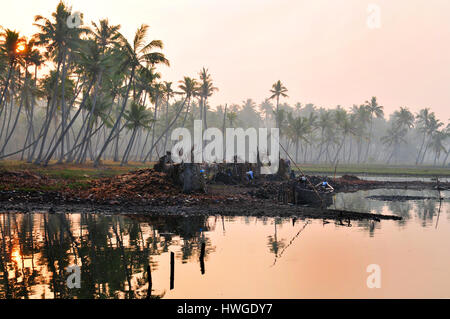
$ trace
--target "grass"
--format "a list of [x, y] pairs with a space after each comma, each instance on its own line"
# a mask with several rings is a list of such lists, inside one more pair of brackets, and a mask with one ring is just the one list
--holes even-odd
[[146, 166], [141, 163], [134, 163], [132, 162], [125, 166], [121, 166], [119, 163], [109, 162], [109, 161], [102, 163], [101, 167], [97, 168], [93, 167], [92, 163], [87, 163], [83, 165], [50, 163], [47, 167], [32, 164], [21, 161], [0, 161], [0, 171], [6, 170], [11, 171], [29, 171], [56, 180], [56, 184], [46, 185], [40, 185], [36, 187], [25, 187], [18, 185], [0, 185], [0, 190], [11, 188], [17, 191], [57, 191], [65, 187], [75, 190], [84, 189], [88, 188], [90, 180], [119, 175], [142, 168], [148, 168], [154, 166], [149, 162]]
[[[88, 187], [90, 180], [106, 177], [110, 177], [126, 173], [136, 169], [153, 167], [153, 163], [148, 163], [146, 166], [139, 162], [131, 162], [125, 166], [109, 161], [103, 162], [99, 168], [94, 168], [91, 162], [83, 165], [50, 163], [47, 167], [40, 166], [20, 161], [0, 161], [0, 170], [19, 171], [27, 170], [33, 172], [43, 175], [61, 182], [61, 184], [73, 189], [83, 189]], [[369, 165], [349, 165], [338, 165], [336, 173], [338, 175], [348, 174], [361, 175], [382, 175], [405, 176], [429, 176], [450, 177], [450, 169], [437, 167], [421, 166]], [[330, 176], [334, 175], [334, 167], [323, 164], [299, 164], [300, 168], [307, 174], [326, 174]], [[58, 182], [56, 185], [40, 186], [38, 190], [44, 191], [59, 190]], [[16, 185], [16, 190], [19, 190], [20, 186]]]
[[[364, 165], [350, 164], [337, 165], [336, 175], [350, 174], [359, 175], [384, 175], [407, 176], [424, 176], [432, 177], [436, 176], [443, 177], [450, 177], [450, 169], [448, 168], [428, 166], [402, 166], [392, 165], [366, 164]], [[330, 175], [334, 175], [335, 168], [330, 165], [320, 164], [299, 164], [299, 166], [305, 174], [316, 174], [321, 173]]]
[[153, 164], [144, 165], [141, 163], [134, 163], [132, 162], [125, 166], [121, 166], [119, 163], [109, 162], [110, 161], [105, 162], [98, 168], [93, 167], [92, 163], [87, 163], [83, 165], [71, 164], [61, 164], [51, 163], [46, 167], [36, 165], [20, 161], [0, 161], [0, 170], [19, 171], [27, 170], [33, 172], [34, 172], [56, 179], [64, 179], [80, 181], [106, 177], [114, 176], [126, 173], [130, 171], [145, 168], [153, 167]]

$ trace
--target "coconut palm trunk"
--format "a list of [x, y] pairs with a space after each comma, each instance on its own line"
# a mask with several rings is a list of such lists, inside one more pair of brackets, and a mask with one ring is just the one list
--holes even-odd
[[[47, 156], [44, 162], [44, 166], [47, 166], [52, 157], [56, 150], [59, 144], [64, 142], [64, 137], [75, 122], [82, 110], [87, 98], [89, 94], [90, 93], [86, 93], [77, 111], [72, 118], [70, 122], [62, 131], [58, 139], [50, 152]], [[94, 78], [89, 85], [87, 92], [89, 92], [92, 87], [95, 80]], [[64, 149], [61, 149], [62, 154], [60, 154], [60, 161], [64, 156]], [[93, 103], [93, 108], [95, 107], [95, 103]]]
[[151, 146], [150, 150], [147, 154], [143, 161], [143, 163], [145, 163], [150, 155], [153, 151], [153, 150], [157, 143], [158, 144], [161, 139], [170, 129], [176, 122], [178, 119], [186, 103], [186, 100], [189, 98], [187, 97], [186, 97], [183, 102], [176, 114], [175, 118], [174, 119], [166, 129], [158, 138], [155, 143]]
[[[40, 164], [43, 154], [46, 140], [51, 121], [55, 112], [56, 107], [57, 103], [57, 96], [58, 80], [62, 63], [62, 59], [61, 57], [58, 61], [57, 69], [55, 79], [56, 77], [55, 86], [53, 91], [53, 95], [51, 99], [51, 107], [49, 111], [47, 112], [45, 121], [44, 122], [42, 127], [43, 131], [42, 137], [38, 137], [42, 140], [41, 142], [40, 149], [37, 157], [34, 163], [38, 165]], [[33, 153], [34, 155], [34, 150]]]
[[[157, 97], [155, 100], [155, 108], [154, 121], [152, 127], [152, 138], [151, 145], [155, 144], [154, 143], [155, 137], [155, 130], [157, 118], [158, 112], [158, 102], [159, 98]], [[153, 154], [150, 154], [150, 162], [152, 159]]]
[[113, 127], [108, 137], [104, 143], [103, 146], [94, 162], [94, 167], [98, 167], [99, 164], [102, 156], [112, 139], [112, 137], [120, 122], [123, 116], [125, 110], [133, 80], [135, 72], [135, 66], [133, 65], [131, 72], [130, 77], [122, 107]]

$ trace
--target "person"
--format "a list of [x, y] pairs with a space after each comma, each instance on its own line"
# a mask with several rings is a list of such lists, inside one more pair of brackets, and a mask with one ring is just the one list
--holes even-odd
[[252, 180], [254, 179], [254, 175], [252, 170], [251, 170], [246, 173], [247, 177], [247, 179], [251, 181]]
[[319, 188], [319, 187], [324, 191], [334, 191], [334, 188], [326, 181], [321, 182], [323, 183], [319, 183], [314, 187]]

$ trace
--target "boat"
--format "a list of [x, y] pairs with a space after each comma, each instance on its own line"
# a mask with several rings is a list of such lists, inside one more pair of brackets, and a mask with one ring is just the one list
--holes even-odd
[[294, 187], [293, 203], [296, 204], [320, 205], [324, 204], [326, 206], [333, 205], [333, 191], [329, 190], [323, 191], [319, 189], [317, 191], [298, 185]]

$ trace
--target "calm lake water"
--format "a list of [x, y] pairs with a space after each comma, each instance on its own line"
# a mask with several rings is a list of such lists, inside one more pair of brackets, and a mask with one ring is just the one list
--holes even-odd
[[[148, 285], [146, 272], [147, 264], [151, 264], [153, 285], [152, 296], [166, 298], [450, 298], [450, 201], [425, 200], [402, 202], [385, 202], [366, 199], [371, 195], [409, 195], [433, 197], [437, 192], [415, 192], [400, 190], [378, 190], [336, 195], [334, 208], [400, 215], [403, 221], [362, 222], [348, 221], [325, 223], [321, 220], [298, 220], [286, 218], [222, 217], [177, 217], [118, 216], [95, 214], [0, 213], [0, 298], [146, 298]], [[77, 264], [81, 267], [81, 289], [68, 289], [66, 266]], [[367, 266], [375, 263], [381, 267], [381, 288], [369, 289], [366, 283], [368, 275]], [[170, 252], [175, 253], [173, 290], [170, 285]], [[203, 268], [199, 260], [201, 242], [206, 243]]]

